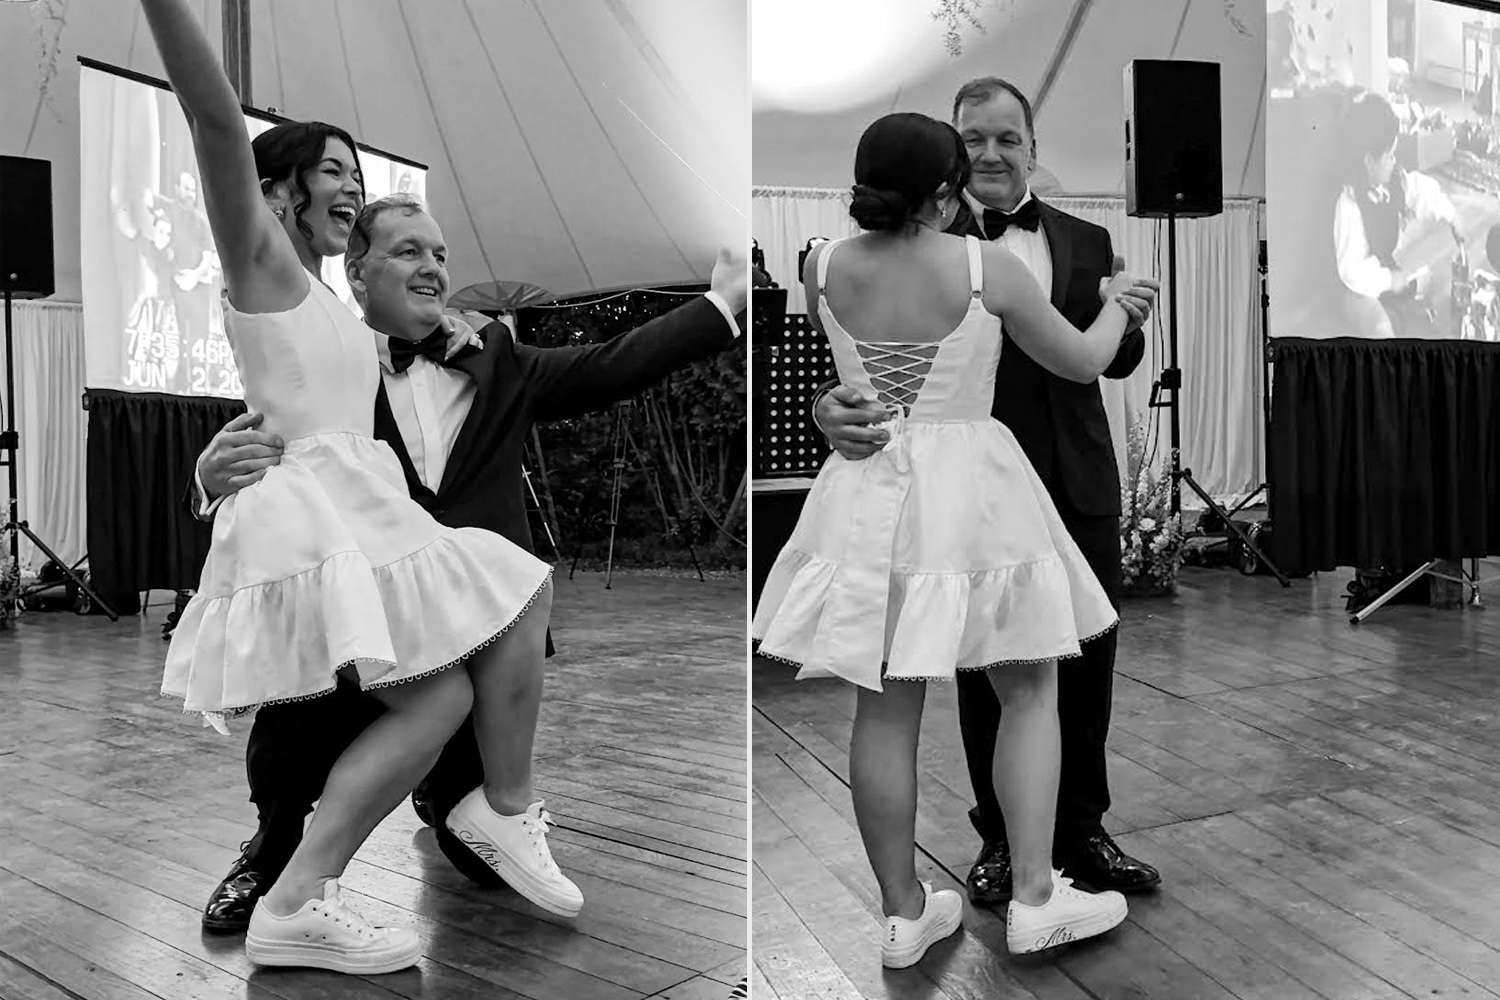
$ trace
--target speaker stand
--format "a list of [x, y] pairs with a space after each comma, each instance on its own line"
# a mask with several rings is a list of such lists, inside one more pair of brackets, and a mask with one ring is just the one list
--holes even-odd
[[118, 614], [77, 573], [55, 554], [29, 526], [28, 522], [19, 519], [18, 476], [19, 433], [16, 428], [14, 363], [15, 349], [12, 321], [12, 293], [8, 282], [3, 289], [4, 341], [6, 355], [5, 378], [6, 422], [0, 433], [0, 464], [6, 464], [8, 471], [8, 515], [5, 523], [0, 524], [0, 533], [9, 534], [9, 550], [12, 569], [19, 575], [19, 539], [22, 534], [50, 560], [60, 567], [65, 576], [107, 614], [111, 621], [118, 621]]
[[[1270, 384], [1273, 355], [1268, 334], [1268, 322], [1269, 302], [1267, 244], [1265, 240], [1259, 242], [1258, 269], [1261, 291], [1260, 307], [1262, 324], [1260, 332], [1263, 382], [1261, 392], [1263, 431], [1263, 473], [1271, 465], [1271, 415]], [[1251, 505], [1262, 493], [1266, 494], [1269, 519], [1269, 483], [1263, 479], [1248, 495], [1228, 510], [1230, 518]]]
[[1290, 580], [1230, 516], [1194, 479], [1190, 470], [1181, 466], [1179, 394], [1182, 380], [1178, 360], [1177, 262], [1175, 232], [1176, 214], [1168, 213], [1168, 235], [1169, 320], [1168, 324], [1169, 362], [1153, 385], [1149, 406], [1169, 409], [1171, 480], [1170, 502], [1172, 515], [1181, 516], [1181, 484], [1185, 483], [1225, 525], [1227, 529], [1276, 577], [1283, 587], [1290, 587]]

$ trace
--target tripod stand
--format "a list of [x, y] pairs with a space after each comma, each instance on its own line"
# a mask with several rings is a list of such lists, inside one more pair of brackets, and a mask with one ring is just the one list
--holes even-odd
[[[1290, 580], [1256, 545], [1250, 536], [1194, 479], [1190, 470], [1181, 466], [1179, 393], [1181, 386], [1181, 370], [1178, 366], [1177, 260], [1175, 231], [1176, 215], [1168, 212], [1168, 272], [1169, 294], [1168, 328], [1169, 360], [1153, 387], [1149, 405], [1154, 408], [1165, 408], [1169, 410], [1171, 465], [1171, 513], [1179, 516], [1181, 511], [1181, 484], [1186, 483], [1250, 553], [1272, 572], [1283, 587], [1290, 587]], [[1164, 401], [1163, 394], [1170, 394]]]
[[[555, 558], [560, 561], [562, 554], [557, 539], [560, 529], [555, 533], [552, 524], [555, 516], [548, 516], [552, 509], [551, 496], [537, 428], [532, 427], [530, 443], [523, 443], [521, 471], [525, 488], [531, 504], [528, 514], [535, 514]], [[530, 469], [533, 464], [533, 460], [540, 473], [547, 501], [545, 505], [535, 486]]]
[[[19, 539], [22, 534], [50, 560], [61, 569], [64, 575], [108, 615], [111, 621], [118, 621], [118, 615], [72, 568], [53, 552], [29, 526], [28, 522], [19, 519], [18, 474], [19, 433], [16, 428], [14, 363], [15, 349], [12, 321], [12, 290], [9, 278], [5, 277], [3, 292], [4, 326], [4, 341], [6, 357], [5, 381], [6, 423], [0, 433], [0, 463], [8, 468], [8, 512], [6, 521], [0, 525], [0, 533], [9, 534], [9, 550], [12, 572], [19, 576]], [[27, 594], [17, 594], [18, 603]]]
[[[1273, 357], [1268, 333], [1269, 325], [1269, 299], [1267, 241], [1262, 238], [1259, 243], [1257, 268], [1260, 282], [1261, 344], [1262, 374], [1263, 382], [1261, 394], [1263, 427], [1263, 445], [1265, 468], [1270, 466], [1271, 431], [1270, 368]], [[1255, 499], [1268, 491], [1268, 483], [1263, 479], [1246, 497], [1229, 510], [1230, 517], [1249, 506]]]
[[[608, 512], [609, 537], [605, 589], [612, 589], [613, 556], [623, 488], [623, 477], [628, 465], [627, 457], [629, 448], [640, 452], [629, 429], [629, 415], [632, 405], [629, 400], [614, 407], [609, 442], [612, 458], [611, 464], [612, 478]], [[664, 533], [671, 534], [671, 524], [666, 514], [660, 484], [650, 464], [644, 461], [640, 464], [662, 508]], [[690, 536], [684, 534], [684, 540], [700, 582], [706, 580]], [[572, 579], [582, 553], [576, 550], [568, 576]]]

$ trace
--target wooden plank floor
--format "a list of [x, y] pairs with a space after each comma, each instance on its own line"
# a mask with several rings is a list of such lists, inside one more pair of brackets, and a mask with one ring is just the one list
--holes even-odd
[[246, 722], [227, 740], [199, 727], [159, 696], [165, 606], [116, 623], [64, 613], [26, 615], [14, 631], [0, 632], [0, 999], [84, 998], [320, 998], [371, 997], [602, 1000], [722, 998], [745, 975], [747, 846], [743, 580], [617, 574], [608, 592], [600, 574], [559, 575], [553, 628], [561, 654], [551, 661], [537, 747], [539, 789], [559, 826], [548, 837], [560, 866], [578, 882], [588, 902], [575, 922], [549, 916], [507, 890], [479, 890], [452, 869], [407, 804], [397, 808], [360, 851], [343, 880], [358, 908], [377, 921], [416, 926], [427, 948], [417, 969], [364, 980], [311, 971], [251, 971], [239, 937], [204, 936], [199, 927], [200, 906], [255, 827], [242, 767]]
[[[1109, 935], [1044, 956], [1015, 960], [1005, 952], [1002, 914], [967, 909], [963, 934], [934, 948], [917, 968], [892, 974], [878, 965], [879, 900], [855, 830], [847, 786], [847, 742], [855, 699], [839, 681], [793, 682], [789, 668], [757, 660], [753, 677], [753, 981], [757, 998], [1144, 998], [1170, 1000], [1500, 997], [1500, 610], [1391, 606], [1357, 628], [1348, 625], [1341, 598], [1348, 571], [1295, 582], [1290, 590], [1225, 569], [1187, 569], [1177, 597], [1127, 603], [1121, 636], [1109, 765], [1115, 806], [1106, 824], [1127, 850], [1161, 867], [1165, 885], [1154, 895], [1132, 897], [1128, 922]], [[966, 816], [970, 796], [951, 685], [930, 685], [920, 758], [919, 868], [940, 887], [960, 887], [979, 844]]]

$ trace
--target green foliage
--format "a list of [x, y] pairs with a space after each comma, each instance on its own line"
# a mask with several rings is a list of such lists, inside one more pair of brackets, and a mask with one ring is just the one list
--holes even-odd
[[[747, 469], [746, 464], [746, 357], [743, 337], [735, 347], [686, 367], [632, 400], [611, 410], [539, 426], [542, 460], [564, 557], [580, 552], [602, 558], [607, 549], [614, 472], [620, 466], [616, 564], [689, 564], [685, 543], [690, 539], [707, 568], [743, 567], [745, 559]], [[689, 301], [689, 295], [636, 290], [606, 299], [520, 311], [521, 340], [544, 347], [598, 343], [629, 331]], [[543, 477], [535, 476], [539, 494]]]

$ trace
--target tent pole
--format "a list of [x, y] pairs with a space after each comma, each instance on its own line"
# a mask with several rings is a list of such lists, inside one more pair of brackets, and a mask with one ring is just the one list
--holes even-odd
[[222, 0], [223, 63], [226, 74], [241, 104], [253, 107], [251, 88], [251, 38], [249, 0]]

